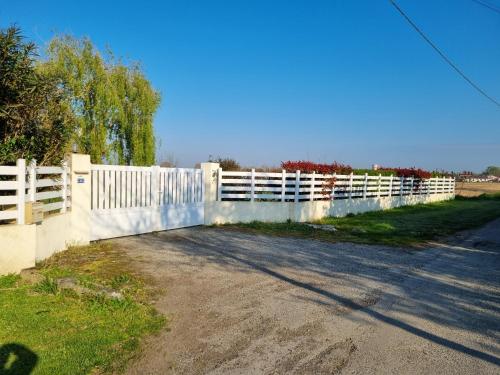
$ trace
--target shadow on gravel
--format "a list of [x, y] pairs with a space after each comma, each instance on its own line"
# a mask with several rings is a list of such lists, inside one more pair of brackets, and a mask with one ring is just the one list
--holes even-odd
[[439, 261], [436, 266], [428, 267], [422, 272], [408, 272], [408, 268], [417, 270], [430, 260], [432, 250], [420, 252], [411, 252], [384, 247], [347, 244], [329, 244], [316, 241], [258, 236], [215, 229], [201, 228], [158, 233], [154, 235], [141, 236], [140, 241], [146, 241], [160, 251], [162, 247], [174, 244], [175, 250], [194, 257], [195, 262], [216, 264], [222, 267], [236, 268], [240, 272], [259, 272], [315, 294], [319, 297], [316, 303], [325, 304], [325, 300], [338, 307], [361, 311], [371, 317], [448, 348], [500, 366], [500, 357], [468, 347], [378, 312], [375, 307], [360, 303], [320, 286], [307, 282], [306, 274], [315, 274], [330, 280], [332, 285], [339, 281], [363, 289], [367, 280], [376, 282], [384, 292], [396, 283], [403, 293], [412, 292], [412, 300], [418, 301], [418, 306], [407, 304], [397, 304], [390, 310], [432, 321], [445, 326], [483, 334], [498, 340], [500, 329], [499, 310], [500, 246], [464, 247], [440, 244]]

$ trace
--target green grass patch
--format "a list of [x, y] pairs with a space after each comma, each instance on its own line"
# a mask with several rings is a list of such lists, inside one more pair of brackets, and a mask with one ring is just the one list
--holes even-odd
[[393, 245], [394, 246], [414, 245], [459, 231], [479, 226], [500, 216], [500, 194], [494, 194], [471, 198], [458, 197], [454, 200], [403, 207], [382, 211], [372, 212], [340, 218], [327, 217], [316, 223], [336, 226], [337, 232], [328, 232], [323, 230], [315, 229], [303, 224], [290, 222], [284, 223], [268, 223], [256, 222], [228, 226], [264, 234], [310, 238], [331, 241], [344, 241], [360, 243]]
[[[39, 265], [29, 278], [12, 275], [0, 277], [0, 373], [7, 368], [12, 373], [28, 373], [34, 366], [32, 374], [93, 374], [117, 372], [123, 369], [128, 360], [135, 355], [142, 337], [160, 330], [165, 325], [165, 318], [157, 313], [149, 303], [151, 294], [147, 281], [133, 273], [125, 255], [110, 245], [97, 244], [86, 247], [74, 248], [60, 254]], [[56, 281], [62, 278], [71, 278], [81, 290], [60, 287]], [[124, 297], [116, 300], [102, 291], [117, 291]]]

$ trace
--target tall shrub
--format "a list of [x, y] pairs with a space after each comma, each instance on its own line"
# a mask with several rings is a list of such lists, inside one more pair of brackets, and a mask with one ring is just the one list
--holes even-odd
[[65, 153], [68, 149], [73, 127], [73, 121], [64, 91], [59, 88], [56, 81], [51, 77], [37, 70], [35, 66], [35, 60], [37, 56], [35, 44], [25, 41], [18, 27], [10, 27], [4, 30], [0, 30], [0, 164], [13, 164], [17, 158], [36, 159], [40, 165], [49, 164], [58, 164], [64, 157]]

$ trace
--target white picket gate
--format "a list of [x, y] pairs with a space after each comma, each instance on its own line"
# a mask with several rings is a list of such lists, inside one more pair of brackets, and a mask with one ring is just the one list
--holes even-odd
[[91, 240], [95, 240], [191, 226], [200, 225], [204, 223], [204, 179], [201, 169], [144, 167], [102, 165], [91, 165]]

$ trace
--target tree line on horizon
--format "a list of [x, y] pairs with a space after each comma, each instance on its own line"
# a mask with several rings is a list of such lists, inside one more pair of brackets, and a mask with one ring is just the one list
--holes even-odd
[[160, 104], [160, 94], [146, 77], [138, 63], [126, 64], [111, 53], [101, 54], [88, 38], [79, 39], [66, 35], [54, 36], [44, 51], [44, 58], [40, 56], [38, 47], [32, 42], [26, 40], [17, 26], [0, 30], [0, 164], [13, 164], [19, 157], [29, 160], [36, 159], [39, 165], [58, 164], [70, 151], [90, 154], [92, 163], [106, 163], [132, 165], [151, 165], [155, 163], [155, 139], [153, 118]]

